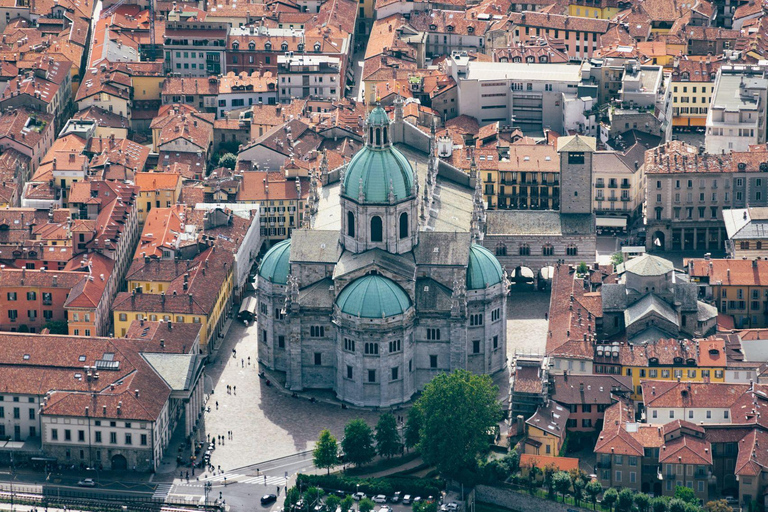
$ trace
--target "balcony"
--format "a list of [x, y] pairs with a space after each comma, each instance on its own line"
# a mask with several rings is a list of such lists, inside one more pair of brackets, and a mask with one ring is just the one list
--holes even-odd
[[608, 186], [608, 188], [618, 188], [618, 186], [616, 182], [610, 182]]
[[630, 189], [631, 187], [630, 183], [622, 183], [621, 186], [622, 189]]
[[625, 202], [629, 202], [630, 200], [630, 198], [628, 197], [621, 197], [621, 201]]
[[595, 185], [596, 188], [604, 188], [605, 186], [604, 182], [598, 181], [597, 181]]

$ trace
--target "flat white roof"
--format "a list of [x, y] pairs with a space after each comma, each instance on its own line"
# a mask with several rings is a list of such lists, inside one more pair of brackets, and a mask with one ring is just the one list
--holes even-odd
[[526, 81], [572, 82], [577, 83], [581, 81], [581, 64], [556, 64], [484, 62], [473, 61], [468, 63], [466, 79], [473, 80], [488, 80], [511, 79]]

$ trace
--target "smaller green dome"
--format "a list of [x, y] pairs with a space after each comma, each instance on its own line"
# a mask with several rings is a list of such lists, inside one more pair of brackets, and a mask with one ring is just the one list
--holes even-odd
[[386, 126], [390, 124], [390, 120], [386, 112], [382, 107], [377, 105], [369, 114], [367, 121], [369, 126]]
[[342, 313], [364, 318], [384, 318], [403, 314], [412, 304], [407, 294], [398, 284], [387, 278], [376, 275], [368, 275], [355, 280], [344, 288], [335, 301]]
[[387, 203], [389, 199], [389, 191], [393, 192], [395, 200], [400, 201], [411, 196], [414, 177], [412, 168], [406, 157], [397, 149], [391, 146], [380, 149], [374, 149], [366, 145], [353, 157], [346, 170], [343, 186], [343, 194], [354, 199], [359, 199], [361, 184], [365, 203]]
[[285, 285], [290, 271], [290, 256], [291, 240], [287, 239], [273, 246], [265, 255], [259, 267], [259, 276], [275, 284]]
[[470, 249], [466, 280], [466, 285], [468, 290], [474, 290], [481, 289], [501, 283], [503, 279], [503, 271], [499, 262], [493, 254], [484, 247], [476, 244], [472, 244]]

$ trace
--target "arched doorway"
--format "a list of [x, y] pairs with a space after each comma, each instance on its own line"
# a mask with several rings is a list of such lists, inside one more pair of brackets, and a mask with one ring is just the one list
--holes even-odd
[[120, 454], [115, 454], [111, 459], [111, 470], [127, 470], [128, 466], [127, 460], [124, 456]]
[[661, 231], [657, 231], [653, 233], [652, 239], [652, 243], [653, 249], [660, 250], [665, 250], [665, 233]]

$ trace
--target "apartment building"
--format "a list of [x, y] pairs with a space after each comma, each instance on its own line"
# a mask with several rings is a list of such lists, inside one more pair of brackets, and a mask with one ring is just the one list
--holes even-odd
[[476, 118], [481, 126], [494, 122], [513, 125], [528, 133], [541, 133], [545, 128], [561, 133], [573, 130], [593, 137], [597, 132], [596, 116], [590, 112], [597, 98], [596, 88], [582, 87], [582, 66], [577, 64], [538, 64], [470, 61], [468, 55], [455, 53], [447, 60], [448, 72], [458, 85], [459, 114]]
[[410, 26], [417, 31], [422, 32], [426, 35], [425, 48], [427, 58], [450, 54], [455, 51], [484, 52], [485, 44], [485, 34], [491, 24], [490, 20], [483, 20], [471, 17], [469, 13], [464, 11], [444, 10], [430, 10], [432, 11], [415, 12], [410, 15]]
[[621, 149], [605, 151], [596, 151], [593, 155], [594, 202], [593, 207], [597, 216], [597, 227], [617, 226], [615, 223], [607, 222], [603, 218], [614, 217], [622, 218], [624, 229], [631, 220], [642, 214], [642, 208], [645, 198], [645, 184], [644, 161], [647, 145], [655, 144], [661, 139], [633, 131], [625, 133], [622, 139], [610, 141]]
[[673, 118], [673, 126], [678, 127], [702, 127], [706, 126], [707, 117], [717, 75], [717, 71], [720, 67], [720, 61], [680, 59], [676, 61], [672, 76]]
[[740, 209], [724, 209], [723, 214], [728, 240], [726, 241], [725, 248], [728, 257], [734, 259], [756, 259], [768, 256], [768, 207], [753, 207]]
[[768, 81], [765, 77], [765, 68], [760, 66], [721, 66], [716, 77], [706, 121], [705, 147], [708, 154], [726, 154], [732, 151], [747, 151], [751, 145], [766, 143], [766, 103], [768, 99]]
[[135, 175], [134, 183], [139, 188], [138, 199], [138, 209], [139, 223], [144, 223], [150, 211], [154, 208], [168, 208], [176, 204], [179, 200], [181, 194], [182, 184], [182, 178], [180, 174], [176, 173], [166, 173], [142, 172]]
[[673, 141], [647, 151], [645, 157], [647, 228], [647, 248], [661, 250], [700, 250], [723, 251], [727, 237], [722, 210], [727, 209], [761, 206], [768, 206], [768, 182], [761, 174], [766, 167], [765, 161], [768, 156], [768, 148], [764, 145], [748, 147], [748, 151], [735, 151], [730, 154], [707, 154], [698, 149], [679, 141]]
[[205, 77], [211, 75], [218, 75], [226, 72], [226, 63], [225, 56], [230, 23], [198, 21], [180, 21], [166, 21], [165, 26], [165, 35], [163, 47], [165, 55], [165, 71], [183, 76], [190, 76]]
[[632, 60], [626, 62], [616, 103], [610, 111], [610, 136], [614, 137], [623, 132], [633, 129], [658, 136], [665, 140], [671, 140], [673, 106], [669, 75], [664, 73], [662, 66], [642, 65], [636, 61]]
[[286, 103], [295, 98], [313, 98], [330, 100], [339, 99], [343, 96], [345, 84], [345, 76], [343, 71], [341, 59], [337, 57], [302, 54], [298, 55], [278, 56], [278, 88], [280, 101]]

